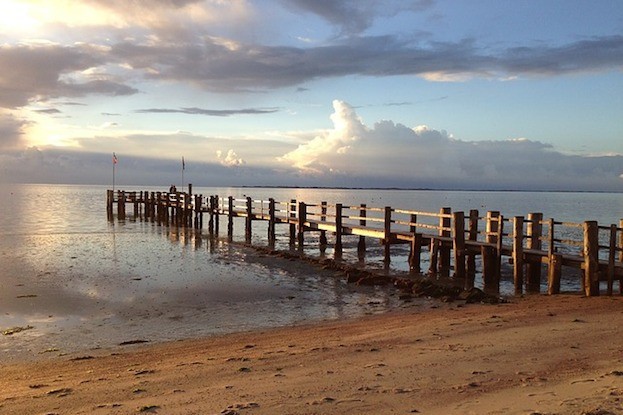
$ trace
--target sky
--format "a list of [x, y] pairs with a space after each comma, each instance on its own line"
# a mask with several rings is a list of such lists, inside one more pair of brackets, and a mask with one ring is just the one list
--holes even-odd
[[184, 180], [199, 186], [296, 186], [595, 191], [623, 191], [623, 2], [619, 0], [469, 0], [80, 0], [2, 0], [0, 19], [0, 182], [110, 184], [113, 152], [116, 156], [115, 179], [120, 186], [181, 184], [182, 156], [185, 162]]

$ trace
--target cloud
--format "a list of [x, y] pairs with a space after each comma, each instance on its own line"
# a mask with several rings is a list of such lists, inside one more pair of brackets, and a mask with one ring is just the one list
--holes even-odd
[[0, 46], [0, 107], [9, 108], [16, 108], [24, 106], [33, 100], [41, 101], [58, 97], [75, 97], [93, 94], [102, 94], [115, 96], [132, 94], [139, 92], [134, 88], [108, 79], [96, 79], [78, 83], [67, 78], [68, 75], [81, 72], [104, 63], [104, 58], [101, 50], [88, 46], [68, 47], [51, 44], [36, 44], [34, 45], [8, 45]]
[[336, 100], [333, 104], [334, 112], [331, 116], [334, 126], [279, 158], [280, 162], [297, 169], [302, 173], [315, 177], [320, 182], [329, 176], [339, 177], [365, 187], [375, 183], [399, 183], [403, 186], [416, 187], [516, 189], [565, 190], [623, 190], [623, 185], [619, 179], [623, 164], [623, 156], [586, 157], [565, 155], [555, 151], [551, 145], [523, 138], [494, 141], [462, 141], [443, 130], [438, 130], [425, 126], [409, 127], [389, 121], [380, 121], [370, 128], [364, 124], [351, 106], [344, 102]]
[[234, 115], [245, 115], [268, 114], [277, 112], [278, 108], [250, 108], [230, 110], [217, 110], [192, 107], [193, 108], [169, 109], [163, 108], [141, 109], [134, 111], [138, 113], [178, 113], [196, 115], [201, 115], [221, 117], [226, 117]]
[[371, 0], [363, 2], [359, 0], [343, 0], [339, 1], [325, 0], [282, 0], [282, 4], [286, 7], [304, 11], [317, 15], [332, 24], [338, 26], [343, 34], [357, 34], [369, 28], [377, 17], [391, 16], [403, 11], [407, 10], [419, 12], [428, 8], [433, 4], [433, 0], [403, 1]]
[[221, 92], [249, 91], [298, 85], [317, 79], [355, 75], [379, 77], [383, 76], [414, 75], [436, 81], [463, 81], [476, 77], [505, 79], [522, 76], [549, 76], [565, 74], [617, 70], [623, 65], [623, 35], [592, 38], [565, 45], [546, 47], [540, 46], [493, 50], [477, 46], [473, 39], [456, 42], [421, 42], [390, 36], [351, 37], [318, 47], [303, 48], [254, 44], [212, 37], [206, 37], [194, 43], [174, 44], [164, 42], [151, 44], [119, 43], [111, 47], [110, 59], [115, 59], [143, 72], [146, 78], [195, 84], [209, 90]]
[[242, 166], [247, 163], [243, 159], [239, 158], [237, 154], [230, 148], [224, 158], [221, 150], [217, 150], [216, 154], [219, 161], [222, 165], [230, 167]]
[[27, 121], [21, 120], [7, 112], [2, 112], [0, 109], [0, 150], [12, 149], [20, 147], [24, 132], [23, 129], [28, 123]]
[[50, 108], [48, 109], [44, 109], [32, 110], [37, 113], [50, 114], [56, 114], [63, 113], [59, 110], [54, 108]]

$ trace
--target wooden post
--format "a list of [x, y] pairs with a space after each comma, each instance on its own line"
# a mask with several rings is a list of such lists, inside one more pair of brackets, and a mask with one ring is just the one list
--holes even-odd
[[[365, 236], [359, 236], [358, 246], [357, 250], [359, 259], [363, 259], [365, 257], [366, 249], [366, 245]], [[360, 217], [365, 219], [360, 219], [359, 224], [360, 226], [365, 227], [367, 223], [366, 218], [367, 213], [366, 204], [360, 204]]]
[[229, 241], [231, 241], [233, 237], [233, 216], [234, 212], [233, 211], [234, 207], [233, 197], [229, 195], [228, 200], [228, 219], [227, 234]]
[[422, 239], [422, 235], [416, 232], [412, 236], [410, 254], [409, 258], [410, 272], [421, 273], [421, 253]]
[[[474, 287], [474, 284], [476, 272], [476, 254], [468, 250], [467, 254], [466, 265], [466, 274], [465, 289], [470, 289]], [[477, 241], [478, 237], [479, 210], [470, 210], [469, 217], [469, 237], [468, 237], [470, 241]]]
[[[543, 213], [531, 213], [528, 215], [527, 234], [527, 249], [532, 250], [542, 250], [542, 245], [541, 241], [542, 233], [542, 227]], [[539, 261], [531, 261], [527, 263], [526, 276], [528, 292], [540, 292], [541, 269], [542, 267], [540, 259]]]
[[584, 287], [586, 296], [599, 296], [599, 267], [598, 256], [599, 250], [598, 231], [599, 233], [598, 224], [596, 221], [586, 221], [584, 224], [584, 244], [583, 248], [584, 262], [583, 266], [584, 272]]
[[342, 203], [336, 204], [335, 223], [336, 232], [335, 237], [334, 256], [337, 258], [341, 258], [343, 252], [342, 241]]
[[613, 223], [610, 227], [609, 250], [608, 266], [607, 275], [608, 295], [613, 295], [613, 285], [615, 269], [616, 247], [617, 226]]
[[221, 205], [219, 196], [218, 195], [214, 195], [213, 209], [214, 211], [214, 236], [218, 236], [219, 232], [220, 214], [220, 210]]
[[124, 191], [119, 191], [118, 196], [118, 207], [117, 205], [118, 213], [118, 219], [121, 220], [125, 220], [125, 208], [126, 196]]
[[496, 247], [489, 245], [481, 245], [481, 252], [483, 268], [483, 280], [484, 284], [483, 291], [490, 293], [499, 293], [499, 274]]
[[465, 252], [465, 217], [464, 212], [454, 212], [452, 219], [453, 226], [452, 230], [455, 270], [454, 277], [460, 279], [464, 279], [466, 275]]
[[307, 207], [305, 202], [299, 202], [298, 207], [298, 232], [297, 236], [298, 242], [298, 249], [303, 252], [304, 249], [304, 239], [305, 223], [307, 220]]
[[214, 197], [215, 196], [211, 195], [209, 196], [208, 207], [209, 218], [208, 221], [208, 229], [209, 235], [213, 235], [214, 231]]
[[[327, 243], [326, 231], [321, 229], [319, 241], [319, 246], [321, 253], [324, 253], [326, 249]], [[327, 210], [327, 202], [322, 200], [321, 205], [321, 222], [326, 222], [327, 216], [326, 218]]]
[[421, 243], [422, 245], [421, 234], [417, 233], [417, 214], [410, 214], [410, 221], [409, 230], [412, 235], [409, 258], [408, 259], [410, 270], [409, 272], [420, 273], [421, 269]]
[[[623, 263], [623, 219], [620, 219], [619, 228], [619, 246], [618, 244], [619, 250], [619, 262]], [[620, 279], [619, 280], [619, 292], [622, 296], [623, 294], [623, 272], [622, 275]]]
[[112, 190], [107, 190], [107, 216], [109, 221], [112, 221], [114, 218], [113, 211], [114, 195], [114, 191]]
[[137, 198], [137, 196], [136, 192], [132, 192], [134, 213], [134, 217], [135, 219], [139, 217], [139, 198]]
[[392, 212], [392, 208], [389, 206], [384, 207], [384, 263], [386, 267], [389, 266], [391, 253], [390, 246], [391, 248], [391, 226], [392, 218], [391, 220]]
[[296, 239], [296, 225], [295, 221], [296, 217], [296, 199], [291, 199], [289, 207], [289, 220], [288, 218], [289, 224], [289, 242], [290, 246], [294, 246]]
[[548, 294], [551, 295], [558, 294], [560, 291], [560, 286], [562, 266], [562, 255], [557, 253], [553, 253], [549, 256], [548, 275]]
[[[451, 247], [440, 241], [439, 244], [439, 272], [441, 276], [446, 278], [450, 276]], [[450, 238], [451, 236], [451, 217], [447, 216], [451, 214], [451, 208], [445, 207], [440, 209], [440, 214], [445, 216], [440, 217], [439, 224], [439, 236]]]
[[276, 239], [275, 226], [275, 202], [274, 198], [269, 198], [269, 213], [268, 236], [269, 247], [274, 247]]
[[515, 290], [515, 294], [518, 295], [522, 294], [524, 281], [523, 280], [523, 267], [524, 263], [523, 256], [523, 246], [524, 232], [523, 228], [524, 224], [524, 217], [520, 216], [515, 216], [513, 219], [513, 236], [512, 255], [514, 268], [513, 269], [513, 277]]
[[246, 206], [245, 235], [245, 239], [246, 243], [250, 244], [252, 239], [252, 231], [253, 209], [253, 202], [251, 197], [246, 197]]

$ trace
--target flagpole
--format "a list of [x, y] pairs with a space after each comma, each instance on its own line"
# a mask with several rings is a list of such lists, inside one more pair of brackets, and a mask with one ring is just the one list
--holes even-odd
[[182, 157], [182, 164], [181, 177], [182, 181], [181, 186], [182, 191], [184, 191], [184, 177], [185, 163], [183, 155]]
[[113, 153], [112, 164], [113, 164], [112, 173], [112, 187], [113, 193], [114, 195], [115, 187], [115, 173], [116, 161], [116, 157], [115, 153]]

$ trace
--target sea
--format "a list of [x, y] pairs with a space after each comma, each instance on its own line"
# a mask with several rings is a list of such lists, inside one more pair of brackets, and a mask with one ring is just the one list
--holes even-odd
[[[232, 244], [223, 238], [224, 224], [219, 238], [209, 238], [207, 232], [160, 225], [131, 218], [108, 220], [106, 209], [106, 190], [111, 186], [2, 184], [0, 190], [0, 331], [19, 329], [0, 336], [0, 362], [22, 359], [37, 359], [85, 350], [116, 347], [125, 342], [143, 341], [158, 342], [277, 327], [323, 320], [344, 319], [402, 308], [418, 309], [436, 306], [433, 299], [405, 302], [392, 287], [364, 287], [346, 283], [344, 278], [308, 265], [277, 258], [269, 258], [244, 245], [244, 222], [235, 222]], [[579, 223], [586, 220], [596, 220], [602, 225], [619, 224], [623, 214], [623, 193], [530, 192], [277, 188], [223, 188], [195, 187], [192, 193], [280, 201], [299, 200], [313, 205], [323, 201], [351, 206], [390, 207], [427, 212], [438, 212], [441, 207], [450, 207], [454, 211], [501, 211], [506, 217], [525, 216], [530, 212], [542, 212], [545, 218], [553, 217], [558, 221]], [[396, 246], [389, 272], [404, 273], [408, 271], [406, 247]], [[381, 247], [371, 243], [365, 266], [383, 269]], [[346, 240], [344, 260], [357, 263], [356, 240]], [[253, 245], [266, 245], [266, 224], [257, 224], [253, 238]], [[562, 284], [566, 291], [580, 291], [580, 277], [571, 273]], [[277, 249], [289, 250], [286, 227], [278, 227]], [[126, 191], [166, 191], [169, 187], [123, 186]], [[304, 250], [307, 255], [321, 255], [311, 235]], [[501, 289], [501, 295], [512, 293], [512, 282], [505, 276]]]

